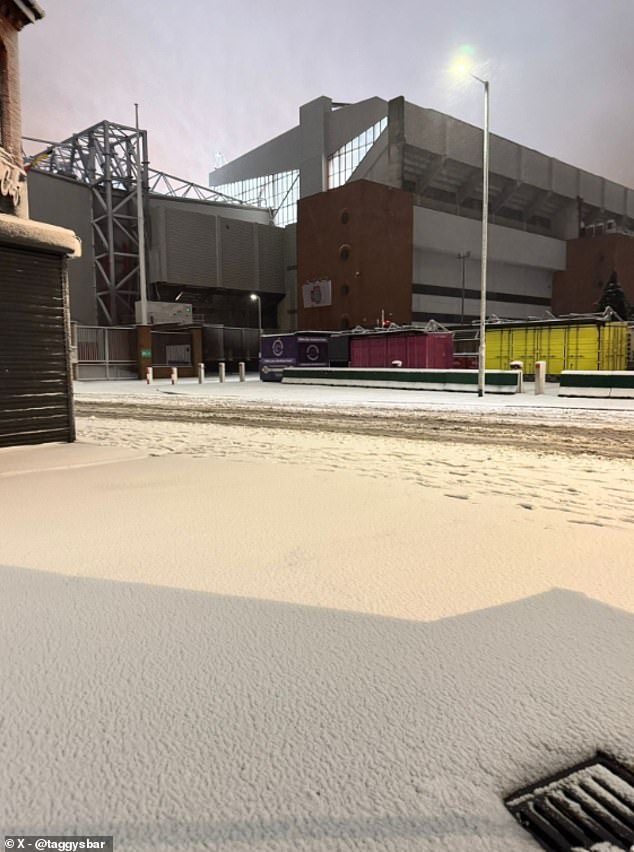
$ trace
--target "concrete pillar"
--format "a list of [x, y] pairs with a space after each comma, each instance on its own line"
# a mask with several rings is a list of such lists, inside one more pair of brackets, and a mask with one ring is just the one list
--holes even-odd
[[151, 366], [146, 368], [146, 383], [150, 386], [153, 382], [153, 369]]
[[326, 120], [332, 108], [332, 100], [326, 97], [320, 97], [302, 106], [299, 111], [301, 156], [300, 167], [300, 197], [316, 194], [327, 189]]
[[225, 380], [225, 362], [219, 362], [218, 368], [219, 382], [223, 383]]
[[244, 382], [246, 378], [245, 362], [239, 362], [239, 378], [240, 382]]
[[198, 366], [198, 383], [202, 385], [205, 381], [205, 367], [204, 363], [199, 363]]
[[176, 367], [172, 367], [171, 370], [171, 384], [174, 385], [177, 383], [178, 379], [178, 368]]
[[387, 182], [391, 187], [402, 188], [403, 176], [403, 150], [405, 142], [405, 99], [401, 96], [389, 101], [388, 106], [388, 155]]

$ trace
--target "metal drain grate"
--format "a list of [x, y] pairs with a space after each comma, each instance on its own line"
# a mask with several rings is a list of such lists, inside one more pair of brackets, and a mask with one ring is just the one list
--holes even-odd
[[548, 852], [580, 852], [584, 850], [629, 850], [634, 847], [634, 773], [605, 755], [599, 754], [592, 759], [516, 792], [505, 799], [506, 807]]

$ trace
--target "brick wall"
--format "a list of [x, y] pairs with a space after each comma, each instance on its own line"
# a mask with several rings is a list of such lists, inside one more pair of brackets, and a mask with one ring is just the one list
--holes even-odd
[[2, 104], [1, 108], [0, 139], [0, 167], [4, 168], [8, 166], [15, 181], [19, 183], [19, 200], [16, 207], [10, 195], [0, 195], [0, 212], [17, 214], [25, 217], [28, 213], [28, 205], [26, 188], [22, 167], [21, 144], [21, 122], [18, 51], [18, 34], [15, 21], [9, 16], [4, 3], [0, 3], [0, 97]]
[[626, 298], [630, 305], [634, 306], [634, 238], [625, 235], [616, 234], [591, 237], [585, 237], [568, 241], [566, 270], [555, 273], [553, 283], [552, 310], [556, 314], [596, 312], [603, 292], [603, 288], [613, 270], [617, 272], [618, 279], [625, 293]]
[[[298, 288], [298, 329], [339, 329], [359, 324], [373, 325], [384, 309], [386, 317], [400, 324], [411, 321], [413, 207], [410, 193], [368, 181], [355, 181], [340, 188], [301, 199], [298, 206], [297, 240]], [[328, 278], [332, 283], [332, 305], [304, 308], [302, 286], [305, 282]]]

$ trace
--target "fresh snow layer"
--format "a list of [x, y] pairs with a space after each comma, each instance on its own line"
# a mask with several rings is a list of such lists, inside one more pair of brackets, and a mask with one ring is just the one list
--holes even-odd
[[79, 420], [81, 443], [0, 451], [0, 490], [5, 534], [0, 538], [2, 686], [0, 821], [6, 833], [113, 834], [118, 850], [445, 850], [453, 852], [534, 850], [538, 847], [501, 804], [505, 794], [604, 750], [633, 765], [634, 529], [630, 501], [634, 462], [546, 456], [506, 449], [435, 444], [367, 437], [163, 422]]
[[284, 384], [279, 382], [263, 382], [251, 373], [243, 383], [235, 376], [228, 376], [224, 384], [210, 374], [202, 385], [192, 378], [181, 379], [174, 385], [167, 379], [156, 380], [150, 385], [141, 380], [103, 381], [75, 381], [75, 393], [80, 398], [110, 398], [114, 396], [133, 396], [154, 397], [167, 394], [172, 397], [207, 398], [211, 400], [240, 401], [297, 405], [355, 405], [370, 407], [389, 405], [393, 407], [440, 408], [447, 410], [505, 412], [519, 409], [528, 414], [532, 410], [549, 410], [563, 413], [587, 410], [629, 413], [634, 419], [634, 399], [563, 398], [557, 396], [559, 384], [547, 383], [545, 395], [534, 395], [534, 384], [525, 382], [525, 393], [511, 395], [487, 394], [479, 400], [472, 392], [415, 391], [403, 389], [339, 387]]

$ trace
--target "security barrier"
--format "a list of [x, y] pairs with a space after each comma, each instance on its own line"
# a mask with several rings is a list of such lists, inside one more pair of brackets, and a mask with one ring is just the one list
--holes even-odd
[[[282, 383], [295, 384], [307, 384], [337, 386], [378, 387], [418, 390], [478, 392], [478, 370], [401, 369], [379, 368], [316, 368], [290, 367], [283, 370]], [[520, 372], [513, 370], [486, 370], [485, 389], [486, 393], [505, 394], [517, 393], [520, 385]]]
[[634, 399], [634, 371], [564, 371], [561, 375], [560, 387], [558, 395], [564, 397], [588, 397]]

